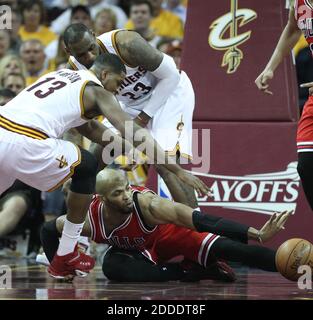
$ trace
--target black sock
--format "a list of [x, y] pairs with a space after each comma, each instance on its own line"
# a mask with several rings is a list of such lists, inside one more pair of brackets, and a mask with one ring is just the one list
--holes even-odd
[[239, 242], [234, 241], [230, 239], [224, 238], [218, 238], [213, 244], [211, 249], [211, 253], [217, 258], [224, 259], [230, 261], [236, 262], [240, 262], [248, 266], [258, 268], [267, 271], [271, 271], [276, 272], [277, 270], [275, 262], [276, 251], [262, 246], [244, 244]]
[[41, 229], [40, 236], [43, 249], [49, 261], [50, 263], [57, 251], [59, 244], [59, 239], [60, 235], [57, 229], [56, 224], [56, 219], [44, 223]]

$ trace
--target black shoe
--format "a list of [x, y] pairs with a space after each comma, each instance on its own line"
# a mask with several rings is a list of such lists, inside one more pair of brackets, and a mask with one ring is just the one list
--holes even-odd
[[185, 273], [185, 275], [181, 281], [186, 282], [194, 282], [202, 280], [212, 280], [224, 282], [232, 282], [236, 281], [236, 274], [232, 269], [227, 263], [220, 261], [216, 261], [205, 268], [199, 265], [196, 265]]

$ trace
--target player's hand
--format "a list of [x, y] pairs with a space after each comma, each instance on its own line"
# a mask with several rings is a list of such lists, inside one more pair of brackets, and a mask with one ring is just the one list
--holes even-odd
[[310, 83], [305, 83], [300, 85], [300, 88], [308, 88], [309, 90], [309, 95], [313, 95], [313, 82], [308, 82]]
[[274, 94], [269, 90], [268, 91], [269, 85], [269, 80], [273, 79], [274, 75], [273, 71], [269, 70], [264, 70], [257, 78], [255, 81], [255, 83], [259, 90], [264, 91], [262, 92], [272, 95]]
[[180, 170], [178, 174], [177, 175], [180, 180], [190, 186], [193, 187], [199, 196], [203, 196], [207, 195], [212, 196], [212, 190], [202, 181], [199, 178], [184, 170]]
[[134, 122], [135, 122], [140, 126], [144, 128], [146, 127], [151, 119], [151, 117], [149, 117], [146, 113], [142, 111], [134, 120]]
[[259, 239], [262, 243], [267, 241], [269, 240], [280, 231], [284, 229], [285, 229], [284, 226], [289, 217], [293, 214], [293, 210], [289, 211], [284, 211], [280, 213], [275, 212], [271, 217], [260, 230], [259, 233]]

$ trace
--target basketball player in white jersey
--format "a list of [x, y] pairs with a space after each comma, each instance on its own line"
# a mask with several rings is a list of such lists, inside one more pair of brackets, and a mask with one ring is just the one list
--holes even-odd
[[[147, 128], [155, 139], [168, 154], [175, 157], [179, 154], [181, 164], [183, 158], [191, 159], [192, 153], [192, 121], [195, 99], [191, 82], [185, 72], [177, 70], [173, 59], [154, 48], [136, 32], [124, 30], [115, 30], [101, 35], [96, 38], [92, 32], [85, 26], [81, 24], [72, 24], [64, 31], [64, 40], [67, 52], [71, 55], [69, 59], [69, 65], [75, 70], [88, 68], [99, 54], [103, 52], [110, 52], [118, 55], [126, 66], [126, 78], [122, 82], [116, 93], [116, 96], [125, 112], [139, 125]], [[194, 192], [190, 187], [183, 184], [163, 166], [157, 164], [156, 169], [166, 183], [175, 201], [188, 205], [194, 208], [198, 206]], [[106, 120], [105, 125], [111, 128], [113, 126]], [[189, 160], [184, 159], [185, 163]]]
[[[94, 267], [94, 259], [77, 251], [77, 240], [80, 235], [89, 206], [94, 192], [97, 163], [93, 156], [85, 150], [80, 150], [75, 144], [60, 139], [65, 131], [71, 128], [76, 127], [80, 133], [95, 142], [104, 145], [102, 138], [105, 127], [97, 121], [91, 119], [100, 115], [106, 116], [120, 132], [125, 135], [125, 122], [131, 119], [121, 109], [115, 97], [110, 91], [114, 92], [118, 88], [125, 76], [125, 67], [117, 56], [112, 54], [103, 54], [98, 57], [90, 70], [75, 71], [64, 69], [45, 75], [1, 108], [0, 113], [0, 194], [12, 185], [15, 178], [37, 189], [44, 191], [50, 191], [56, 188], [72, 175], [72, 180], [67, 203], [68, 210], [59, 247], [49, 269], [49, 274], [56, 278], [63, 278], [74, 275], [85, 276]], [[184, 181], [195, 187], [199, 186], [203, 192], [208, 192], [207, 188], [200, 180], [185, 172], [176, 163], [166, 166], [178, 175]], [[148, 144], [153, 145], [154, 151], [164, 156], [164, 152], [146, 131], [144, 135]], [[134, 133], [143, 128], [134, 123]]]

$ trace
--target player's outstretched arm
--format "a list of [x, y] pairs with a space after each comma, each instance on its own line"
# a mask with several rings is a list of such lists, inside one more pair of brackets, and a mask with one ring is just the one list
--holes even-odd
[[144, 148], [139, 150], [147, 155], [151, 163], [160, 163], [177, 176], [180, 180], [193, 188], [201, 195], [205, 195], [209, 192], [209, 188], [198, 178], [184, 170], [171, 159], [153, 138], [148, 131], [144, 129], [134, 122], [121, 108], [115, 96], [111, 93], [98, 86], [88, 86], [87, 84], [84, 94], [83, 99], [85, 110], [90, 112], [98, 110], [99, 113], [105, 116], [114, 127], [121, 133], [122, 137], [129, 141], [130, 143], [136, 147], [144, 143]]
[[[133, 145], [119, 135], [115, 133], [100, 122], [93, 119], [81, 126], [76, 128], [80, 134], [81, 134], [93, 142], [102, 146], [105, 147], [111, 143], [111, 141], [115, 141], [117, 145], [121, 146], [121, 154], [127, 154], [133, 149]], [[117, 154], [116, 156], [121, 155]]]
[[287, 56], [296, 44], [301, 34], [301, 32], [297, 25], [295, 18], [294, 8], [292, 7], [289, 13], [289, 19], [287, 24], [283, 31], [276, 47], [268, 63], [265, 68], [255, 81], [256, 84], [259, 90], [269, 94], [273, 94], [269, 89], [269, 82], [273, 77], [276, 69], [283, 60], [285, 56]]
[[180, 76], [173, 59], [169, 56], [164, 54], [152, 46], [142, 37], [137, 32], [124, 30], [118, 32], [116, 36], [116, 44], [121, 57], [128, 65], [135, 67], [139, 66], [152, 73], [158, 80], [157, 85], [153, 88], [154, 92], [149, 101], [142, 111], [135, 120], [139, 124], [144, 127], [146, 126], [149, 121], [166, 101], [178, 84], [180, 80]]
[[281, 230], [284, 229], [284, 225], [292, 213], [292, 211], [285, 211], [279, 214], [274, 214], [265, 224], [260, 230], [245, 225], [237, 222], [197, 211], [183, 204], [173, 202], [155, 195], [146, 194], [143, 205], [147, 208], [146, 222], [150, 225], [164, 224], [171, 223], [200, 232], [209, 232], [230, 238], [237, 241], [246, 242], [249, 240], [256, 240], [262, 242], [266, 242]]

